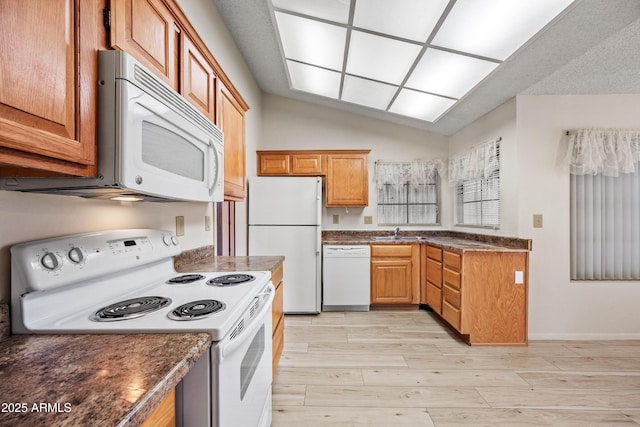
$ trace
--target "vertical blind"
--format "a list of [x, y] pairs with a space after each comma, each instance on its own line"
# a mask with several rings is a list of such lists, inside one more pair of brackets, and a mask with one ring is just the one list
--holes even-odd
[[640, 172], [637, 166], [640, 158], [640, 131], [608, 129], [582, 129], [567, 133], [567, 157], [571, 170], [570, 180], [571, 250], [571, 280], [640, 280]]

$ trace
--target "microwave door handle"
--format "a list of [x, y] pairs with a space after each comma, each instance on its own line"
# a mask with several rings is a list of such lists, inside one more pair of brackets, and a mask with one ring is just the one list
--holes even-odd
[[[216, 177], [217, 173], [213, 173], [209, 167], [209, 181], [208, 186], [209, 192], [209, 196], [213, 196], [214, 188], [216, 184]], [[212, 142], [208, 143], [209, 156], [210, 162], [215, 162], [218, 168], [219, 166], [218, 164], [217, 153], [214, 146]]]

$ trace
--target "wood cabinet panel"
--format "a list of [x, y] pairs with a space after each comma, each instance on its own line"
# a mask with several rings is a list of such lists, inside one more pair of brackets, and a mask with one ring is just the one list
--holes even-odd
[[444, 250], [443, 253], [443, 264], [451, 270], [459, 272], [461, 268], [461, 256], [460, 254]]
[[461, 292], [459, 289], [455, 289], [445, 285], [442, 289], [443, 300], [448, 302], [452, 306], [459, 309], [461, 308]]
[[175, 402], [175, 389], [173, 389], [163, 400], [141, 425], [141, 427], [176, 427]]
[[111, 46], [129, 53], [177, 91], [179, 91], [178, 60], [179, 53], [178, 44], [180, 30], [171, 12], [161, 0], [111, 0]]
[[414, 249], [412, 245], [381, 244], [377, 245], [371, 245], [371, 257], [411, 257]]
[[425, 303], [429, 305], [433, 310], [439, 314], [442, 312], [442, 290], [440, 287], [436, 286], [431, 283], [427, 282], [426, 287], [426, 294]]
[[272, 346], [272, 376], [275, 377], [283, 349], [284, 345], [284, 318], [278, 324], [275, 331], [273, 335]]
[[294, 175], [324, 175], [324, 155], [317, 153], [312, 153], [310, 154], [291, 154], [291, 173]]
[[326, 204], [327, 207], [357, 206], [368, 206], [368, 162], [366, 154], [327, 154], [327, 171]]
[[427, 281], [440, 288], [442, 285], [442, 265], [441, 263], [428, 258], [426, 261], [426, 277]]
[[284, 287], [283, 280], [283, 265], [281, 262], [271, 273], [271, 280], [276, 288], [272, 310], [272, 354], [273, 359], [272, 364], [272, 373], [275, 377], [284, 344], [284, 325], [283, 300]]
[[245, 110], [223, 83], [218, 84], [218, 126], [224, 133], [224, 188], [225, 200], [243, 200], [246, 196], [246, 170], [245, 127]]
[[95, 1], [84, 4], [71, 0], [34, 0], [28, 1], [0, 1], [0, 55], [2, 59], [0, 63], [0, 175], [5, 176], [49, 176], [53, 173], [86, 176], [93, 176], [96, 172], [96, 132], [95, 123], [97, 91], [97, 57], [94, 51], [100, 46], [98, 18], [101, 4]]
[[291, 170], [290, 155], [282, 153], [275, 153], [273, 154], [258, 154], [258, 175], [271, 175], [278, 176], [291, 174]]
[[392, 259], [372, 260], [371, 275], [371, 304], [387, 303], [394, 304], [412, 304], [411, 282], [412, 278], [412, 268], [411, 261], [406, 259], [400, 259], [390, 258]]
[[456, 272], [444, 267], [442, 271], [443, 279], [443, 283], [452, 287], [456, 289], [460, 289], [461, 285], [461, 277], [460, 273]]
[[189, 37], [183, 31], [182, 35], [181, 52], [181, 65], [180, 72], [181, 92], [184, 97], [201, 112], [214, 123], [216, 122], [216, 76], [212, 66]]
[[443, 299], [442, 304], [442, 317], [453, 327], [460, 332], [461, 326], [461, 321], [460, 310], [454, 307], [449, 303]]
[[426, 257], [439, 262], [443, 261], [442, 260], [442, 252], [443, 252], [441, 248], [435, 247], [430, 245], [426, 245]]

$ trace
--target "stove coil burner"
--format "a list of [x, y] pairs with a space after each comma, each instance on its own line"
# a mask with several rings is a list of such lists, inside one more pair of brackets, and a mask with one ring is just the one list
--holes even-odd
[[200, 300], [187, 303], [180, 306], [167, 315], [171, 320], [195, 320], [200, 319], [221, 311], [227, 307], [224, 303], [217, 300]]
[[247, 274], [230, 274], [228, 275], [220, 276], [209, 280], [207, 283], [208, 285], [217, 286], [231, 286], [252, 281], [255, 280], [255, 276]]
[[170, 279], [165, 283], [169, 284], [186, 284], [201, 280], [205, 278], [205, 276], [200, 274], [187, 274], [179, 276]]
[[99, 321], [114, 321], [132, 319], [154, 312], [169, 304], [172, 301], [168, 298], [156, 296], [144, 296], [118, 302], [105, 307], [96, 312], [92, 317], [92, 320]]

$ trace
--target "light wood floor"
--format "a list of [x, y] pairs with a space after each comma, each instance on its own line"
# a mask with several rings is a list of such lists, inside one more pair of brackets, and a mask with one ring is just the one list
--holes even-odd
[[322, 313], [318, 315], [286, 315], [285, 320], [285, 346], [273, 388], [273, 426], [433, 426], [442, 427], [465, 426], [640, 426], [640, 341], [531, 341], [528, 347], [469, 347], [450, 334], [429, 312], [422, 311], [376, 311], [365, 313]]

